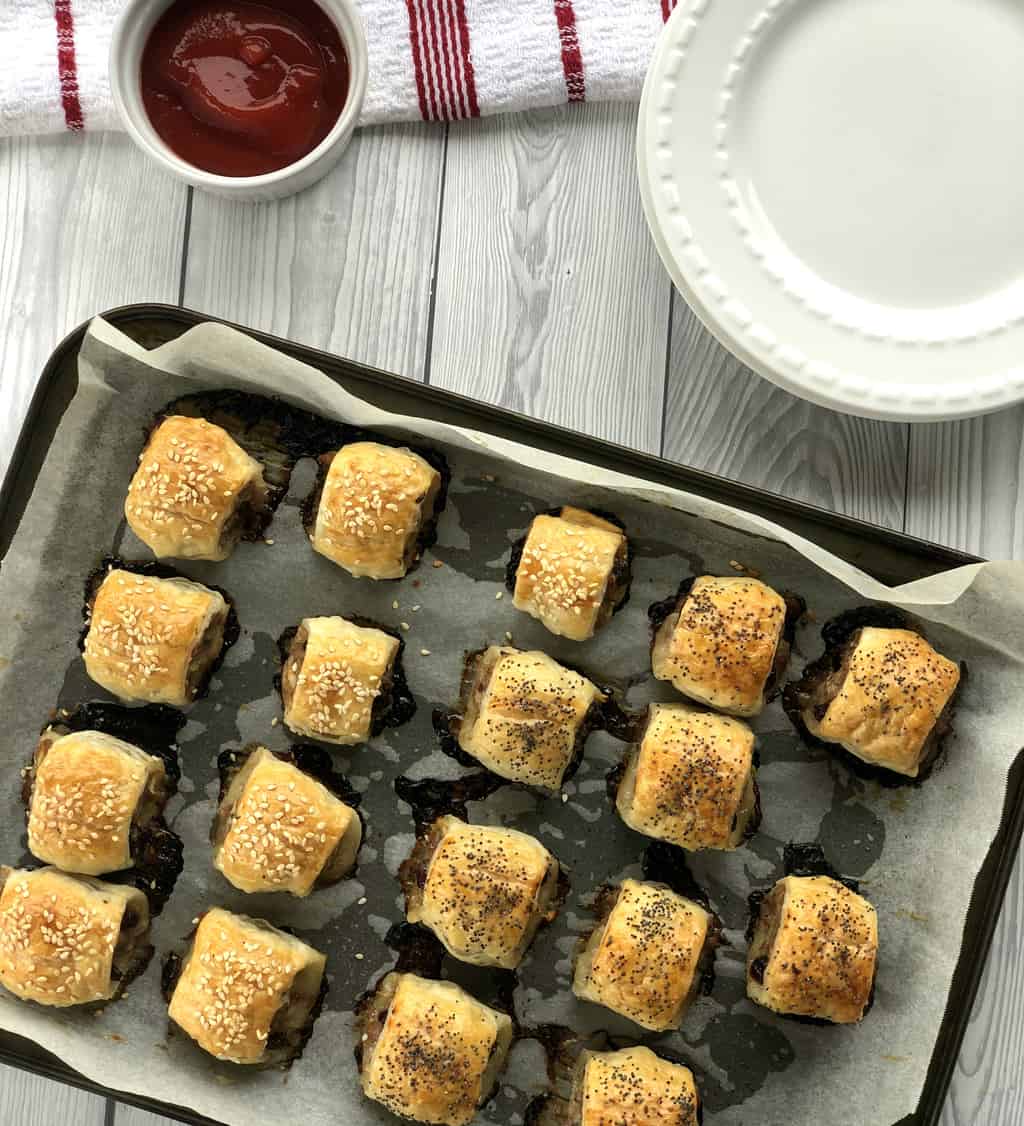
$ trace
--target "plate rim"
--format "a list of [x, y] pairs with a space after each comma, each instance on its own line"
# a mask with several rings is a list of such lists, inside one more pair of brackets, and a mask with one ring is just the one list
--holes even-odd
[[[644, 78], [637, 121], [636, 144], [637, 173], [644, 216], [658, 254], [674, 286], [707, 331], [742, 364], [772, 384], [812, 404], [852, 416], [901, 423], [953, 421], [983, 416], [1013, 407], [1024, 400], [1024, 386], [1012, 391], [1007, 386], [997, 401], [983, 402], [959, 392], [954, 399], [910, 402], [855, 400], [851, 392], [822, 390], [810, 379], [786, 372], [746, 344], [740, 334], [731, 329], [726, 319], [718, 315], [693, 282], [687, 267], [680, 261], [666, 232], [651, 172], [648, 149], [653, 146], [653, 91], [666, 80], [662, 72], [668, 52], [680, 43], [685, 22], [689, 21], [691, 34], [716, 0], [679, 0], [661, 32]], [[767, 0], [765, 8], [776, 9], [787, 0]], [[679, 215], [685, 220], [685, 210], [680, 199]]]

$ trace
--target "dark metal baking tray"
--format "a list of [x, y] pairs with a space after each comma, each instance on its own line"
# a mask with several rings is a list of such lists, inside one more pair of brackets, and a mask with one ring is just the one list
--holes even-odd
[[[317, 368], [356, 395], [387, 410], [473, 428], [752, 511], [804, 536], [892, 586], [975, 561], [976, 557], [602, 441], [240, 326], [233, 326], [260, 341]], [[937, 1126], [1024, 829], [1024, 752], [1011, 770], [1001, 827], [977, 881], [968, 914], [963, 946], [918, 1109], [896, 1126]], [[59, 345], [43, 369], [0, 493], [0, 566], [10, 546], [57, 426], [77, 387], [77, 356], [87, 325], [81, 325]], [[124, 1096], [90, 1081], [26, 1039], [0, 1032], [0, 1062], [199, 1126], [216, 1126], [210, 1120], [183, 1109], [138, 1096]], [[111, 310], [100, 315], [146, 348], [157, 347], [211, 317], [170, 305], [136, 304]]]

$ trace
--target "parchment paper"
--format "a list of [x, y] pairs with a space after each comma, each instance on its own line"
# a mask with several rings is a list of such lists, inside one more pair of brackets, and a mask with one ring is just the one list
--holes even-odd
[[[414, 840], [410, 810], [393, 793], [395, 777], [457, 777], [464, 770], [439, 752], [429, 719], [432, 707], [455, 702], [463, 651], [511, 637], [629, 688], [630, 705], [673, 694], [650, 680], [645, 608], [694, 570], [727, 573], [733, 560], [754, 568], [773, 586], [802, 593], [818, 623], [868, 598], [891, 600], [927, 620], [935, 644], [971, 669], [945, 764], [920, 788], [889, 790], [858, 780], [797, 740], [777, 703], [758, 718], [764, 821], [760, 834], [737, 852], [699, 854], [692, 865], [725, 923], [729, 945], [718, 953], [716, 991], [693, 1006], [679, 1034], [642, 1039], [680, 1053], [696, 1069], [714, 1125], [836, 1123], [871, 1126], [900, 1119], [915, 1108], [944, 1009], [974, 881], [999, 824], [1010, 765], [1021, 746], [1019, 702], [1024, 696], [1024, 566], [977, 565], [890, 591], [817, 547], [752, 515], [446, 425], [390, 416], [351, 397], [320, 373], [218, 325], [203, 325], [150, 354], [99, 320], [82, 345], [79, 390], [61, 424], [0, 578], [0, 718], [4, 776], [0, 860], [28, 864], [17, 775], [52, 708], [104, 697], [86, 678], [76, 647], [85, 577], [105, 552], [147, 558], [120, 518], [124, 494], [152, 414], [182, 393], [230, 387], [281, 395], [315, 411], [434, 445], [450, 459], [454, 476], [436, 547], [415, 574], [398, 583], [358, 582], [310, 550], [297, 507], [313, 479], [312, 464], [301, 464], [263, 544], [243, 544], [226, 564], [179, 564], [184, 574], [225, 587], [235, 598], [243, 632], [205, 698], [193, 706], [180, 740], [184, 781], [169, 815], [186, 848], [186, 869], [153, 932], [158, 956], [125, 998], [97, 1015], [39, 1009], [0, 992], [0, 1026], [33, 1039], [103, 1084], [186, 1106], [227, 1123], [355, 1124], [394, 1121], [360, 1095], [350, 1036], [352, 1001], [394, 961], [382, 937], [403, 912], [395, 871]], [[216, 794], [215, 757], [226, 746], [287, 743], [272, 683], [276, 636], [303, 616], [356, 612], [396, 625], [408, 622], [406, 668], [420, 707], [414, 722], [336, 758], [362, 794], [368, 832], [356, 878], [304, 900], [238, 893], [211, 868], [208, 835]], [[329, 955], [330, 995], [303, 1058], [288, 1072], [254, 1072], [212, 1062], [181, 1034], [169, 1031], [159, 988], [159, 959], [191, 930], [191, 919], [214, 903], [286, 924]], [[859, 878], [880, 913], [881, 955], [875, 1007], [860, 1027], [817, 1028], [780, 1019], [744, 999], [746, 894], [782, 875], [782, 845], [817, 839], [840, 871]], [[621, 757], [621, 743], [597, 733], [563, 801], [509, 787], [469, 809], [474, 820], [509, 824], [539, 836], [571, 872], [572, 892], [555, 924], [542, 932], [520, 970], [516, 1006], [524, 1025], [547, 1021], [640, 1037], [640, 1029], [569, 993], [572, 948], [591, 918], [580, 903], [601, 883], [635, 873], [646, 841], [620, 823], [605, 794], [605, 773]], [[554, 638], [501, 597], [504, 561], [534, 512], [565, 502], [609, 508], [625, 520], [637, 550], [632, 602], [596, 640], [581, 646]], [[528, 1100], [547, 1086], [538, 1042], [516, 1046], [503, 1086], [481, 1121], [518, 1124]], [[446, 960], [444, 972], [486, 1000], [494, 993], [492, 975]], [[821, 650], [817, 623], [799, 631], [791, 674]]]

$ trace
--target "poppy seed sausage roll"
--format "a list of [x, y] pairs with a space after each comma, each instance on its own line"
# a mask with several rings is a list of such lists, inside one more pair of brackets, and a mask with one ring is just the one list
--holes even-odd
[[616, 798], [616, 807], [624, 822], [636, 831], [690, 850], [735, 848], [756, 831], [759, 818], [759, 797], [755, 774], [753, 732], [742, 721], [678, 704], [652, 704], [641, 742], [629, 751]]
[[759, 580], [745, 577], [718, 577], [698, 576], [687, 589], [685, 583], [664, 620], [657, 624], [652, 647], [652, 671], [655, 678], [671, 682], [680, 693], [697, 702], [729, 714], [744, 717], [758, 715], [764, 706], [767, 689], [778, 677], [788, 655], [787, 604], [783, 597]]
[[428, 980], [413, 974], [389, 973], [363, 1006], [357, 1027], [362, 1028], [359, 1051], [363, 1093], [397, 1115], [438, 1126], [467, 1126], [493, 1091], [512, 1040], [511, 1018], [474, 999], [470, 994], [451, 982]]
[[540, 842], [525, 833], [501, 827], [470, 825], [449, 814], [437, 819], [419, 839], [399, 872], [406, 899], [407, 921], [428, 926], [453, 956], [468, 963], [515, 969], [543, 920], [554, 914], [552, 906], [558, 886], [559, 864]]
[[750, 999], [777, 1013], [820, 1019], [839, 1024], [861, 1021], [871, 1001], [878, 951], [877, 915], [872, 905], [860, 895], [829, 876], [790, 876], [781, 879], [758, 905], [747, 957], [747, 993]]

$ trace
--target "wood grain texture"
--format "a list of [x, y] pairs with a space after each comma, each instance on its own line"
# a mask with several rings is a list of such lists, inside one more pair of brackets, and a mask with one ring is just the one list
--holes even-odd
[[430, 378], [434, 384], [648, 451], [659, 449], [669, 287], [644, 224], [636, 182], [634, 150], [636, 107], [610, 104], [522, 114], [451, 126], [442, 217]]
[[259, 206], [232, 203], [197, 192], [194, 196], [184, 293], [185, 305], [408, 376], [421, 379], [426, 353], [431, 280], [444, 149], [443, 126], [404, 126], [360, 132], [338, 165], [321, 183], [291, 199]]
[[907, 426], [858, 419], [817, 407], [785, 392], [748, 370], [707, 332], [679, 294], [673, 296], [671, 345], [666, 392], [664, 457], [825, 508], [897, 529], [903, 525], [907, 443]]
[[106, 1102], [103, 1098], [24, 1072], [0, 1065], [0, 1122], [5, 1126], [104, 1126]]
[[1024, 558], [1024, 495], [1020, 487], [1024, 465], [1024, 406], [978, 418], [952, 423], [911, 426], [907, 514], [907, 531], [992, 558]]
[[30, 138], [0, 142], [0, 339], [3, 343], [0, 365], [0, 475], [5, 471], [27, 405], [45, 360], [63, 336], [84, 319], [111, 306], [142, 300], [175, 301], [179, 282], [186, 188], [158, 174], [125, 137], [99, 134], [74, 138]]
[[1024, 868], [1018, 860], [955, 1072], [940, 1126], [1014, 1126], [1024, 1120], [1024, 980], [1020, 952], [1020, 938], [1024, 924]]

